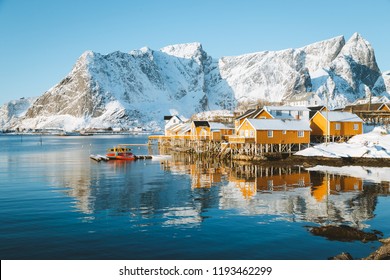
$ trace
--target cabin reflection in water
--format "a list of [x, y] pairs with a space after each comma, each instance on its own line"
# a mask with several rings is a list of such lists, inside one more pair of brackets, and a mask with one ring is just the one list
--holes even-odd
[[244, 198], [249, 199], [259, 193], [267, 193], [292, 190], [296, 188], [303, 188], [310, 187], [310, 195], [318, 202], [322, 202], [329, 195], [335, 195], [348, 192], [361, 192], [363, 189], [363, 179], [342, 175], [329, 174], [318, 172], [308, 171], [301, 167], [297, 166], [277, 167], [250, 165], [238, 165], [230, 167], [225, 167], [220, 164], [200, 162], [172, 161], [166, 161], [163, 168], [177, 174], [188, 174], [191, 178], [191, 186], [193, 189], [200, 188], [209, 188], [225, 181], [239, 189]]
[[249, 165], [236, 167], [231, 173], [228, 180], [232, 183], [235, 183], [237, 188], [241, 191], [243, 197], [247, 199], [252, 197], [258, 192], [286, 191], [291, 188], [300, 187], [305, 187], [310, 186], [310, 173], [299, 167], [289, 167], [285, 168], [277, 167], [268, 167]]
[[378, 195], [388, 195], [389, 190], [386, 183], [376, 184], [365, 182], [359, 178], [316, 171], [309, 171], [302, 167], [297, 166], [275, 167], [255, 165], [244, 165], [232, 164], [227, 167], [220, 163], [193, 162], [184, 160], [167, 162], [162, 166], [171, 172], [190, 175], [192, 189], [217, 187], [218, 195], [218, 204], [220, 209], [234, 209], [240, 213], [247, 215], [269, 215], [270, 219], [276, 215], [280, 219], [292, 221], [298, 221], [313, 222], [321, 224], [346, 224], [360, 228], [366, 227], [365, 222], [373, 217]]
[[241, 191], [242, 197], [249, 199], [259, 192], [263, 193], [267, 192], [284, 191], [298, 187], [311, 187], [310, 177], [310, 173], [301, 167], [266, 167], [254, 165], [242, 165], [227, 167], [220, 164], [200, 162], [172, 161], [168, 161], [162, 165], [164, 169], [177, 174], [189, 174], [191, 178], [191, 186], [193, 189], [200, 188], [209, 188], [218, 184], [228, 181]]
[[164, 170], [168, 170], [175, 174], [189, 174], [191, 178], [191, 185], [192, 189], [201, 188], [210, 188], [223, 181], [223, 176], [227, 176], [230, 172], [230, 168], [209, 162], [190, 162], [183, 160], [178, 161], [166, 161], [162, 166]]
[[312, 191], [311, 192], [312, 196], [319, 202], [323, 201], [330, 195], [336, 195], [345, 192], [361, 192], [363, 189], [363, 181], [361, 178], [357, 178], [343, 175], [339, 175], [324, 173], [315, 172], [311, 172]]

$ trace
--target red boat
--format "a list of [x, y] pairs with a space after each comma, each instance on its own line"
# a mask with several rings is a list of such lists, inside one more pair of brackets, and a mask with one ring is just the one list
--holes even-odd
[[136, 159], [135, 155], [131, 152], [131, 149], [127, 147], [129, 145], [125, 144], [120, 144], [116, 146], [115, 147], [107, 149], [107, 151], [106, 156], [111, 160], [134, 160]]

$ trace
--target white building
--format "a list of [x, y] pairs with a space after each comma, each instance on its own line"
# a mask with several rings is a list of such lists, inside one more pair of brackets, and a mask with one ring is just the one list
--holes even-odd
[[314, 106], [324, 105], [324, 103], [321, 99], [316, 93], [312, 92], [306, 92], [304, 93], [294, 94], [290, 99], [285, 101], [286, 105], [295, 106], [303, 106], [307, 107]]
[[273, 118], [278, 119], [296, 119], [309, 120], [309, 114], [310, 110], [307, 107], [303, 106], [264, 106], [263, 109], [269, 113]]

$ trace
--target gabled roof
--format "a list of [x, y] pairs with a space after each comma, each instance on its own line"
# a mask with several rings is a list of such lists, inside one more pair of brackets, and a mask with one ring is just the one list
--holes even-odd
[[332, 111], [324, 112], [319, 111], [317, 114], [321, 114], [325, 119], [331, 122], [362, 122], [364, 121], [355, 114], [347, 112]]
[[320, 105], [318, 106], [308, 106], [307, 108], [311, 111], [320, 111], [327, 108], [326, 107], [325, 105]]
[[172, 117], [173, 116], [164, 116], [164, 120], [170, 120]]
[[241, 115], [236, 118], [236, 120], [238, 120], [246, 118], [253, 118], [257, 115], [262, 111], [262, 108], [257, 108], [259, 109], [250, 109], [245, 112]]
[[180, 134], [184, 134], [189, 131], [191, 130], [191, 124], [189, 123], [183, 123], [182, 125], [181, 123], [181, 127], [180, 131], [178, 131], [179, 136]]
[[384, 103], [377, 109], [380, 110], [384, 107], [388, 107], [386, 108], [390, 109], [390, 103]]
[[[346, 105], [343, 111], [369, 111], [367, 110], [373, 111], [380, 110], [380, 108], [385, 104], [383, 103], [374, 103], [370, 105], [366, 103], [367, 104]], [[369, 108], [370, 106], [370, 110]]]
[[210, 127], [209, 122], [207, 121], [193, 121], [193, 122], [195, 126], [196, 127], [205, 126]]
[[326, 106], [325, 105], [321, 105], [319, 106], [314, 106], [306, 107], [310, 110], [309, 115], [309, 119], [310, 119], [314, 116], [316, 112], [320, 111], [327, 110]]
[[297, 131], [310, 131], [310, 124], [308, 121], [302, 120], [293, 120], [273, 119], [247, 119], [247, 121], [251, 124], [254, 129], [259, 130], [276, 130]]

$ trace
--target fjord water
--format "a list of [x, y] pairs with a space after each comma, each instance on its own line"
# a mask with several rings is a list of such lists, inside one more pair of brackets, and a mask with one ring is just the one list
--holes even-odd
[[[88, 158], [91, 153], [104, 154], [106, 148], [123, 143], [147, 143], [147, 136], [99, 136], [77, 137], [33, 136], [8, 136], [0, 136], [0, 259], [304, 259], [325, 259], [343, 252], [349, 252], [356, 258], [364, 257], [381, 245], [378, 241], [370, 242], [330, 240], [310, 233], [310, 228], [325, 225], [346, 225], [368, 232], [375, 230], [382, 232], [385, 237], [390, 237], [390, 211], [389, 182], [375, 183], [362, 178], [307, 170], [298, 166], [267, 167], [194, 161], [187, 156], [161, 161], [153, 160], [96, 162]], [[156, 148], [134, 147], [134, 153], [139, 154], [157, 153]]]

